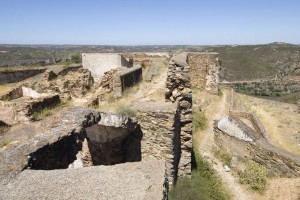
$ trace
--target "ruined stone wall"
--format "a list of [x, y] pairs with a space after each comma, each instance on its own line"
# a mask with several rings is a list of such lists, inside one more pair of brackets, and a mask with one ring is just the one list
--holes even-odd
[[26, 79], [36, 75], [44, 72], [46, 70], [44, 69], [31, 69], [33, 70], [28, 70], [10, 71], [6, 71], [0, 72], [0, 84], [15, 83]]
[[249, 120], [252, 124], [256, 132], [260, 134], [266, 139], [268, 140], [268, 142], [272, 144], [272, 142], [269, 136], [268, 136], [267, 132], [262, 124], [258, 118], [255, 114], [243, 111], [238, 111], [234, 110], [235, 94], [235, 92], [232, 88], [231, 90], [231, 95], [230, 106], [229, 115], [233, 117], [240, 118], [244, 118]]
[[249, 142], [235, 138], [226, 134], [220, 130], [214, 125], [215, 136], [214, 134], [215, 140], [215, 144], [220, 148], [226, 150], [230, 150], [231, 152], [235, 152], [235, 156], [242, 160], [246, 158], [252, 159], [254, 161], [267, 167], [269, 171], [269, 175], [273, 176], [294, 177], [300, 177], [300, 166], [299, 157], [276, 147], [270, 144], [266, 140], [262, 139], [255, 142]]
[[182, 66], [175, 64], [169, 67], [167, 75], [167, 86], [166, 84], [167, 90], [165, 96], [167, 101], [178, 102], [178, 110], [180, 118], [179, 117], [180, 123], [180, 159], [178, 167], [178, 176], [189, 175], [191, 174], [191, 166], [192, 144], [192, 101], [190, 73], [190, 66]]
[[221, 62], [219, 58], [218, 59], [219, 55], [218, 53], [188, 53], [187, 57], [187, 61], [191, 69], [189, 70], [191, 71], [190, 76], [193, 87], [200, 88], [198, 89], [203, 89], [214, 94], [218, 94], [219, 73]]
[[25, 109], [26, 109], [26, 114], [27, 116], [31, 116], [34, 112], [39, 112], [44, 109], [47, 108], [51, 108], [59, 104], [60, 102], [60, 96], [58, 95], [51, 95], [53, 96], [43, 97], [44, 98], [33, 100], [35, 101], [28, 102], [28, 104]]
[[137, 66], [124, 70], [124, 69], [114, 74], [113, 81], [113, 85], [114, 97], [121, 97], [123, 92], [126, 91], [124, 90], [133, 86], [142, 80], [142, 68], [141, 66]]
[[173, 184], [177, 177], [178, 173], [178, 165], [180, 157], [180, 128], [179, 113], [174, 109], [167, 108], [163, 110], [159, 110], [153, 109], [152, 111], [143, 109], [137, 108], [138, 112], [136, 116], [136, 119], [140, 125], [143, 133], [143, 137], [141, 142], [142, 156], [142, 160], [161, 159], [166, 161], [167, 175], [169, 184]]
[[8, 101], [22, 97], [23, 95], [22, 85], [18, 85], [20, 86], [17, 86], [10, 90], [8, 93], [1, 96], [0, 95], [0, 100], [7, 101]]

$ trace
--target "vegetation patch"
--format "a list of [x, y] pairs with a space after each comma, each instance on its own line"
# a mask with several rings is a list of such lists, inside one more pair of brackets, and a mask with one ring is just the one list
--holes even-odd
[[35, 112], [32, 114], [32, 118], [35, 122], [36, 121], [40, 120], [46, 117], [51, 115], [52, 113], [50, 109], [48, 108], [44, 108], [46, 109], [41, 109], [43, 110]]
[[215, 156], [221, 160], [224, 165], [231, 166], [232, 156], [230, 153], [225, 150], [221, 149], [219, 149], [214, 152]]
[[125, 115], [131, 117], [135, 115], [136, 113], [136, 111], [129, 106], [131, 105], [123, 104], [119, 104], [116, 109], [116, 112], [119, 114]]
[[169, 198], [171, 200], [183, 200], [181, 199], [190, 200], [228, 200], [232, 199], [231, 195], [228, 190], [224, 186], [220, 178], [216, 173], [208, 161], [207, 161], [202, 157], [195, 152], [196, 168], [192, 172], [192, 178], [186, 177], [179, 178], [177, 182], [171, 190], [170, 189]]
[[238, 171], [238, 172], [240, 183], [245, 184], [249, 184], [252, 189], [260, 192], [260, 193], [264, 192], [266, 188], [268, 171], [267, 168], [251, 160], [246, 163], [246, 169]]
[[203, 130], [206, 129], [206, 128], [208, 124], [208, 120], [205, 115], [201, 112], [197, 111], [193, 111], [193, 129], [194, 129], [193, 131]]

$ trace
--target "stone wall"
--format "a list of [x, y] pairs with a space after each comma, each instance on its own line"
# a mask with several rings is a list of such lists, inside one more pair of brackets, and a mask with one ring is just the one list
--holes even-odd
[[44, 69], [31, 69], [33, 70], [28, 70], [8, 71], [4, 71], [0, 72], [0, 84], [15, 83], [26, 79], [36, 75], [44, 72], [46, 70]]
[[180, 159], [178, 166], [178, 176], [189, 175], [191, 174], [191, 166], [192, 144], [192, 101], [190, 73], [190, 67], [185, 64], [183, 65], [176, 63], [169, 67], [167, 75], [166, 92], [165, 96], [167, 101], [176, 102], [178, 106], [179, 117], [180, 125]]
[[121, 97], [123, 92], [127, 89], [133, 86], [142, 80], [142, 67], [140, 66], [136, 66], [125, 70], [121, 70], [118, 72], [114, 74], [113, 81], [113, 85], [114, 97]]
[[27, 102], [27, 105], [25, 109], [26, 110], [26, 114], [27, 116], [31, 116], [33, 113], [38, 112], [39, 112], [44, 109], [48, 108], [52, 108], [59, 104], [60, 102], [60, 96], [58, 95], [51, 95], [53, 96], [49, 96], [38, 99], [32, 100], [34, 101]]
[[[181, 154], [180, 151], [180, 123], [178, 110], [171, 104], [160, 106], [156, 103], [143, 103], [148, 105], [140, 104], [134, 108], [137, 110], [136, 119], [140, 125], [143, 133], [143, 138], [141, 142], [142, 160], [148, 160], [157, 159], [166, 161], [166, 165], [168, 181], [171, 185], [176, 181], [178, 174], [178, 166]], [[161, 103], [162, 105], [165, 103]]]
[[191, 71], [190, 76], [193, 87], [204, 89], [209, 92], [216, 94], [218, 93], [219, 73], [221, 62], [219, 58], [219, 54], [217, 53], [188, 53], [187, 57], [187, 61], [191, 69], [189, 70]]
[[8, 101], [19, 98], [23, 96], [23, 91], [22, 87], [24, 86], [20, 85], [18, 86], [17, 86], [13, 88], [5, 94], [1, 96], [0, 95], [0, 100], [4, 101]]
[[94, 79], [97, 81], [104, 75], [104, 73], [112, 69], [123, 67], [127, 68], [132, 67], [132, 63], [126, 60], [121, 54], [111, 53], [85, 53], [83, 54], [82, 55], [82, 61], [83, 67], [90, 70]]
[[230, 106], [229, 115], [236, 118], [244, 118], [250, 121], [256, 132], [260, 134], [260, 135], [266, 139], [272, 144], [272, 142], [268, 134], [263, 125], [255, 114], [243, 111], [238, 111], [234, 110], [235, 96], [235, 92], [232, 88], [231, 90], [231, 95]]
[[[235, 164], [242, 162], [246, 159], [250, 159], [260, 164], [265, 166], [269, 171], [269, 176], [282, 177], [300, 177], [300, 157], [270, 144], [263, 138], [252, 142], [241, 140], [235, 137], [230, 136], [226, 134], [222, 131], [218, 129], [215, 124], [214, 128], [215, 134], [215, 144], [220, 148], [224, 150], [232, 152], [235, 157], [237, 157], [239, 161]], [[231, 167], [237, 167], [236, 165]]]

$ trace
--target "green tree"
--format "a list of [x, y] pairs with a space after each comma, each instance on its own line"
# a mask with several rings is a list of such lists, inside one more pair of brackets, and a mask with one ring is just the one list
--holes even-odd
[[72, 55], [71, 58], [71, 62], [74, 63], [81, 63], [82, 61], [82, 59], [80, 53], [76, 53]]

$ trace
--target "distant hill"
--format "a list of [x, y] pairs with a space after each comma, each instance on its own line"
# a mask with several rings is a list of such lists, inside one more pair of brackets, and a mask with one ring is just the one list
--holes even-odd
[[188, 51], [192, 52], [199, 51], [212, 51], [219, 52], [223, 61], [222, 68], [220, 75], [221, 80], [234, 81], [257, 79], [261, 79], [273, 76], [276, 74], [282, 76], [295, 75], [300, 76], [300, 46], [281, 42], [275, 42], [264, 45], [224, 45], [212, 46], [190, 45], [153, 45], [131, 46], [88, 45], [16, 45], [0, 44], [0, 66], [29, 65], [35, 65], [45, 61], [50, 63], [57, 59], [66, 59], [76, 52], [82, 53], [83, 52], [89, 53], [90, 52], [123, 52], [121, 53], [130, 52], [177, 52]]
[[90, 53], [94, 52], [105, 53], [110, 53], [114, 52], [118, 53], [133, 52], [161, 52], [170, 51], [174, 52], [181, 51], [203, 51], [204, 46], [175, 45], [153, 45], [131, 46], [119, 46], [97, 45], [20, 45], [0, 44], [0, 66], [24, 65], [28, 65], [40, 62], [45, 60], [50, 61], [57, 59], [64, 59], [69, 58], [72, 54], [76, 52], [83, 53]]
[[228, 46], [230, 45], [222, 46], [212, 46], [205, 49], [207, 51], [212, 51], [219, 52], [223, 61], [222, 64], [222, 70], [220, 74], [221, 80], [234, 81], [257, 79], [263, 79], [267, 77], [274, 76], [275, 74], [284, 76], [293, 75], [300, 76], [300, 46], [286, 43], [274, 43], [263, 45], [240, 45]]

